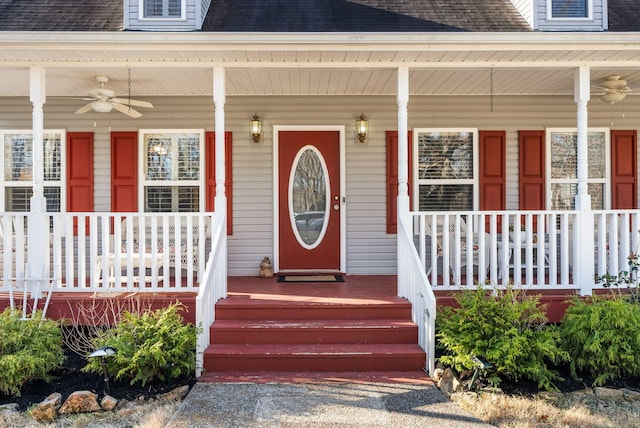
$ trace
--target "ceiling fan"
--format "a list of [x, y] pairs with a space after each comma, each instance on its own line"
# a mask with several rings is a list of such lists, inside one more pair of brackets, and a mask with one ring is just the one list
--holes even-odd
[[105, 83], [109, 82], [109, 78], [105, 76], [96, 76], [96, 79], [101, 87], [93, 89], [88, 92], [87, 97], [83, 99], [91, 102], [82, 107], [75, 112], [77, 114], [85, 113], [91, 110], [102, 113], [106, 113], [114, 109], [133, 118], [137, 118], [143, 115], [132, 108], [131, 106], [149, 108], [153, 108], [152, 104], [148, 102], [126, 98], [114, 98], [115, 93], [112, 90], [105, 88]]
[[623, 101], [627, 94], [629, 94], [633, 90], [627, 86], [627, 81], [623, 79], [618, 75], [612, 75], [605, 78], [599, 85], [594, 86], [600, 90], [595, 94], [598, 95], [600, 100], [606, 103], [612, 104]]

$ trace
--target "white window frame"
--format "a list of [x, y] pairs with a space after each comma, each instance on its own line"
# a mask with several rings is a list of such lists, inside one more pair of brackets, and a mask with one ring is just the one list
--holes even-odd
[[[472, 210], [477, 211], [479, 207], [479, 133], [478, 128], [414, 128], [412, 132], [413, 139], [412, 144], [413, 155], [412, 158], [412, 178], [413, 184], [411, 182], [413, 198], [413, 210], [418, 212], [420, 199], [419, 190], [421, 184], [442, 184], [446, 185], [459, 184], [472, 185], [473, 189], [472, 193], [473, 205]], [[419, 179], [419, 154], [418, 150], [419, 136], [422, 133], [445, 133], [469, 133], [473, 135], [473, 169], [472, 178], [468, 179], [457, 179], [453, 180], [441, 179]]]
[[146, 0], [138, 0], [138, 19], [141, 21], [156, 21], [179, 20], [186, 20], [186, 0], [181, 0], [181, 11], [180, 16], [152, 17], [145, 17], [145, 4]]
[[[16, 188], [21, 187], [33, 189], [34, 185], [33, 175], [30, 180], [23, 180], [15, 181], [5, 179], [5, 160], [4, 144], [6, 136], [17, 134], [28, 134], [33, 136], [33, 130], [27, 129], [9, 129], [7, 130], [0, 130], [0, 139], [2, 146], [0, 150], [3, 160], [0, 164], [0, 197], [2, 205], [2, 210], [4, 211], [6, 200], [6, 192], [7, 188]], [[66, 130], [62, 129], [44, 129], [43, 133], [44, 137], [48, 134], [60, 134], [60, 169], [60, 180], [54, 181], [49, 180], [43, 181], [43, 187], [60, 187], [60, 213], [66, 212], [66, 181], [67, 183], [66, 173], [67, 169], [66, 164]]]
[[[557, 133], [573, 133], [577, 136], [577, 128], [547, 128], [545, 138], [546, 138], [545, 163], [546, 170], [545, 174], [546, 190], [546, 208], [552, 210], [552, 184], [578, 184], [577, 171], [576, 172], [576, 178], [569, 178], [565, 179], [551, 178], [552, 134]], [[610, 129], [605, 127], [597, 127], [593, 128], [588, 128], [588, 133], [603, 133], [604, 137], [605, 151], [605, 178], [587, 178], [587, 184], [603, 184], [604, 193], [604, 209], [610, 209], [611, 205], [611, 191], [610, 187], [611, 173], [611, 158]], [[576, 169], [578, 167], [576, 158]], [[577, 159], [577, 149], [575, 155]]]
[[[138, 212], [145, 212], [145, 187], [176, 187], [197, 186], [199, 189], [199, 211], [205, 210], [206, 194], [206, 164], [205, 141], [205, 133], [203, 129], [140, 129], [138, 135], [139, 144], [138, 145], [139, 152], [138, 161], [138, 183], [140, 183], [140, 188], [138, 194]], [[147, 156], [145, 149], [145, 134], [165, 134], [169, 135], [176, 134], [197, 134], [199, 137], [200, 160], [199, 165], [199, 176], [197, 180], [147, 180], [145, 176], [145, 167]]]
[[552, 8], [554, 0], [546, 0], [547, 20], [550, 21], [589, 21], [593, 20], [594, 0], [587, 0], [587, 16], [583, 17], [557, 17], [553, 16], [553, 8]]

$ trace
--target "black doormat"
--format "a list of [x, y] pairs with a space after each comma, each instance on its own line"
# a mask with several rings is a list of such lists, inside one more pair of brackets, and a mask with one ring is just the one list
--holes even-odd
[[342, 275], [283, 275], [279, 276], [277, 282], [286, 282], [290, 283], [295, 282], [344, 282], [344, 279]]

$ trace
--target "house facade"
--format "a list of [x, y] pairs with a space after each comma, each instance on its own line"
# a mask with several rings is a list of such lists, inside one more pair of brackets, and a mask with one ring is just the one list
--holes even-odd
[[[517, 0], [397, 2], [381, 1], [278, 2], [267, 7], [259, 1], [113, 0], [102, 2], [0, 2], [0, 130], [3, 142], [3, 278], [56, 278], [62, 288], [93, 289], [124, 278], [129, 287], [143, 275], [122, 267], [149, 268], [152, 291], [162, 287], [161, 268], [169, 266], [190, 272], [176, 287], [193, 292], [213, 275], [205, 266], [212, 253], [218, 262], [218, 296], [225, 295], [224, 276], [256, 276], [261, 259], [271, 257], [276, 272], [338, 272], [350, 275], [398, 275], [399, 294], [407, 297], [416, 290], [453, 289], [477, 282], [592, 292], [594, 275], [621, 270], [625, 259], [638, 246], [638, 168], [637, 131], [640, 126], [640, 5], [622, 0]], [[255, 120], [262, 128], [252, 132], [248, 126]], [[147, 233], [134, 242], [132, 231]], [[522, 227], [523, 235], [509, 233]]]

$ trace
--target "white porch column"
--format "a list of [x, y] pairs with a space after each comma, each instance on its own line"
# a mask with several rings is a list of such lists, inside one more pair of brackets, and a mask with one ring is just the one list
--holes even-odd
[[[226, 99], [225, 76], [225, 68], [217, 66], [213, 70], [213, 93], [214, 109], [215, 153], [216, 158], [215, 167], [215, 173], [216, 185], [214, 203], [216, 212], [224, 217], [224, 228], [219, 243], [221, 252], [221, 257], [224, 257], [225, 262], [219, 264], [219, 270], [223, 268], [224, 272], [218, 272], [223, 283], [224, 284], [220, 284], [219, 298], [227, 298], [227, 240], [226, 225], [229, 220], [227, 216], [226, 178], [225, 123], [225, 112], [224, 108]], [[211, 311], [214, 308], [206, 308]]]
[[397, 125], [398, 133], [398, 208], [398, 216], [408, 214], [410, 210], [410, 206], [408, 192], [408, 174], [409, 170], [408, 159], [408, 113], [407, 108], [409, 97], [409, 76], [407, 67], [398, 67], [397, 97], [398, 121]]
[[577, 210], [591, 210], [591, 198], [588, 192], [587, 180], [588, 178], [588, 117], [587, 104], [590, 99], [590, 70], [588, 66], [581, 66], [575, 71], [574, 82], [574, 99], [577, 105], [577, 168], [578, 190], [575, 202]]
[[215, 157], [216, 155], [215, 170], [216, 185], [215, 194], [215, 211], [226, 215], [226, 207], [227, 203], [225, 189], [226, 172], [225, 169], [225, 112], [224, 108], [226, 99], [225, 88], [225, 69], [222, 67], [215, 67], [213, 71], [213, 98], [215, 110]]
[[30, 70], [30, 100], [32, 104], [32, 128], [33, 132], [32, 153], [32, 171], [34, 183], [33, 190], [33, 195], [30, 200], [30, 214], [28, 220], [28, 235], [27, 239], [28, 249], [27, 260], [31, 270], [26, 274], [33, 277], [42, 276], [43, 267], [48, 267], [49, 257], [49, 246], [42, 244], [48, 242], [49, 235], [46, 212], [46, 201], [43, 190], [44, 189], [43, 146], [44, 122], [43, 107], [46, 100], [46, 72], [44, 68], [33, 66]]
[[574, 230], [574, 254], [573, 271], [574, 281], [580, 288], [580, 295], [590, 295], [594, 284], [594, 218], [591, 209], [591, 197], [588, 192], [588, 119], [587, 104], [590, 98], [590, 70], [588, 66], [581, 66], [575, 71], [574, 80], [574, 99], [577, 105], [577, 168], [578, 190], [575, 199], [575, 208], [577, 212], [577, 220]]

